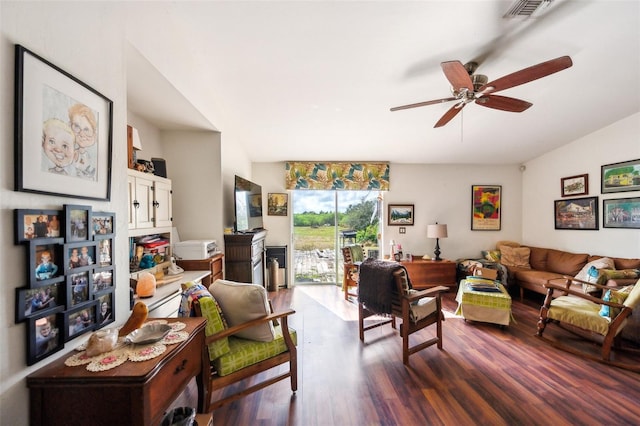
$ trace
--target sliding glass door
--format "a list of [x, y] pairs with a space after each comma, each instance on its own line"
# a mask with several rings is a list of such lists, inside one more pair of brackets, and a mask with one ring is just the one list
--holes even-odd
[[378, 192], [368, 191], [297, 190], [292, 192], [293, 226], [294, 284], [342, 284], [342, 261], [341, 246], [358, 243], [364, 246], [371, 253], [376, 253], [378, 245], [378, 235], [380, 216], [379, 212], [380, 198]]

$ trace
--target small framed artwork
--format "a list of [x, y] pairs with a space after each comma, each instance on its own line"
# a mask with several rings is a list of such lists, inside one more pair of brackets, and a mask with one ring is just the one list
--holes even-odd
[[16, 118], [15, 137], [15, 191], [56, 195], [99, 200], [109, 200], [112, 153], [112, 120], [113, 108], [112, 101], [71, 75], [20, 45], [15, 45], [15, 52], [15, 114]]
[[75, 338], [83, 334], [93, 330], [96, 326], [96, 313], [97, 301], [90, 304], [81, 306], [77, 308], [68, 310], [64, 312], [64, 320], [65, 342]]
[[62, 249], [63, 238], [50, 238], [44, 239], [33, 240], [29, 242], [29, 248], [28, 275], [30, 278], [30, 287], [33, 288], [51, 284], [55, 282], [62, 281], [64, 277], [63, 274], [64, 271]]
[[92, 212], [91, 219], [91, 228], [93, 237], [98, 236], [110, 235], [114, 233], [115, 218], [115, 213], [109, 212]]
[[93, 294], [96, 295], [104, 292], [109, 290], [113, 290], [114, 286], [113, 277], [114, 267], [111, 267], [98, 270], [94, 270], [92, 274]]
[[414, 226], [414, 204], [388, 204], [388, 226]]
[[56, 308], [60, 306], [64, 306], [66, 302], [66, 295], [65, 291], [66, 287], [64, 282], [59, 282], [33, 289], [26, 287], [20, 288], [16, 288], [16, 306], [15, 311], [16, 315], [15, 322], [18, 323], [35, 316], [41, 316], [46, 313], [51, 312]]
[[268, 193], [268, 207], [267, 211], [268, 215], [279, 216], [287, 216], [288, 212], [288, 193]]
[[96, 328], [98, 329], [103, 327], [115, 321], [114, 300], [114, 294], [112, 290], [111, 292], [105, 293], [97, 297], [96, 296], [97, 304], [97, 309]]
[[60, 237], [61, 221], [60, 223], [61, 211], [55, 210], [39, 210], [17, 209], [14, 210], [15, 220], [15, 244], [26, 242], [38, 238], [55, 238]]
[[601, 193], [608, 193], [632, 191], [636, 191], [640, 190], [640, 159], [610, 164], [601, 166]]
[[611, 199], [603, 200], [603, 228], [615, 228], [640, 229], [640, 197], [631, 197], [633, 198]]
[[97, 267], [106, 267], [112, 265], [112, 256], [113, 240], [111, 237], [103, 236], [96, 236], [95, 241], [97, 244], [96, 250], [97, 250], [95, 261]]
[[27, 364], [30, 366], [43, 359], [60, 350], [64, 347], [63, 336], [64, 338], [64, 329], [63, 306], [59, 306], [52, 311], [40, 316], [29, 318], [27, 330], [28, 335], [27, 342]]
[[561, 197], [567, 197], [583, 195], [588, 195], [588, 174], [583, 174], [564, 178], [561, 178]]
[[66, 204], [64, 205], [65, 227], [65, 236], [66, 242], [86, 241], [90, 240], [90, 231], [89, 226], [91, 222], [91, 206], [70, 205]]
[[97, 242], [79, 242], [77, 243], [69, 243], [64, 245], [64, 261], [65, 273], [76, 272], [82, 270], [86, 270], [95, 264], [96, 254]]
[[72, 273], [66, 276], [67, 282], [67, 306], [68, 308], [83, 304], [91, 299], [90, 295], [91, 293], [90, 288], [92, 284], [91, 281], [93, 277], [91, 271], [82, 271], [84, 272]]
[[472, 185], [472, 201], [471, 230], [490, 231], [497, 231], [501, 229], [501, 185]]
[[580, 230], [599, 230], [598, 217], [598, 197], [586, 197], [567, 200], [558, 200], [554, 201], [555, 229]]

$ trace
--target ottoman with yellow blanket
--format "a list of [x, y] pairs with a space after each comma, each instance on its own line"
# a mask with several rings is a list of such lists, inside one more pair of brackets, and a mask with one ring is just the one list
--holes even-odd
[[497, 291], [481, 291], [473, 289], [471, 283], [466, 280], [461, 280], [456, 299], [458, 306], [456, 311], [456, 315], [460, 315], [466, 320], [492, 323], [504, 326], [508, 326], [512, 320], [511, 305], [512, 299], [502, 284], [496, 283]]

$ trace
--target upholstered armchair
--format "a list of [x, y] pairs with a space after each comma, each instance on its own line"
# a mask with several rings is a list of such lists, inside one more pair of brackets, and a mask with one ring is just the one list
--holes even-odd
[[[447, 287], [439, 286], [419, 291], [412, 289], [408, 273], [404, 267], [396, 262], [371, 259], [366, 259], [360, 266], [360, 275], [358, 301], [359, 307], [359, 338], [363, 343], [365, 331], [390, 323], [395, 330], [397, 318], [401, 320], [400, 335], [402, 339], [403, 363], [408, 366], [410, 355], [435, 344], [442, 350], [442, 323], [444, 316], [442, 312], [441, 293], [448, 291]], [[410, 341], [410, 335], [433, 324], [435, 325], [435, 336], [412, 345]], [[386, 319], [365, 321], [370, 316], [384, 315]]]
[[[292, 392], [297, 391], [297, 366], [296, 331], [288, 326], [288, 317], [296, 312], [292, 309], [287, 309], [277, 312], [272, 312], [266, 290], [260, 285], [240, 283], [222, 280], [217, 280], [208, 288], [195, 283], [183, 290], [181, 311], [184, 316], [192, 314], [207, 318], [205, 346], [203, 348], [203, 369], [201, 379], [203, 383], [201, 399], [204, 412], [209, 412], [216, 408], [284, 379], [290, 378]], [[222, 396], [221, 389], [263, 372], [269, 373], [259, 376], [260, 380], [227, 396]], [[283, 372], [275, 371], [274, 367], [288, 363], [288, 369]]]
[[[640, 280], [634, 285], [623, 288], [614, 288], [573, 278], [565, 275], [562, 279], [549, 280], [545, 286], [548, 292], [540, 311], [540, 316], [537, 328], [537, 336], [543, 338], [543, 333], [549, 323], [554, 323], [564, 328], [585, 332], [579, 335], [587, 337], [600, 337], [595, 339], [602, 345], [600, 358], [595, 358], [558, 341], [548, 341], [554, 345], [569, 352], [612, 364], [610, 360], [612, 348], [621, 348], [620, 334], [626, 324], [634, 308], [640, 304]], [[603, 291], [603, 297], [599, 298], [571, 288], [573, 284], [595, 286]], [[613, 364], [636, 371], [640, 371], [637, 362], [630, 366]]]
[[345, 300], [349, 300], [349, 296], [357, 297], [357, 293], [356, 291], [358, 284], [359, 267], [364, 259], [364, 250], [362, 246], [358, 244], [349, 245], [342, 248], [344, 270], [343, 273], [343, 288]]

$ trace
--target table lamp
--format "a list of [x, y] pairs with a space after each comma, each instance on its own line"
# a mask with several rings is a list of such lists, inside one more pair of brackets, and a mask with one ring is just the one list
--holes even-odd
[[437, 261], [441, 261], [440, 254], [441, 252], [439, 246], [439, 238], [447, 238], [447, 224], [438, 224], [436, 221], [436, 224], [428, 225], [427, 230], [427, 238], [436, 238], [436, 243], [434, 253], [436, 255], [435, 260]]

